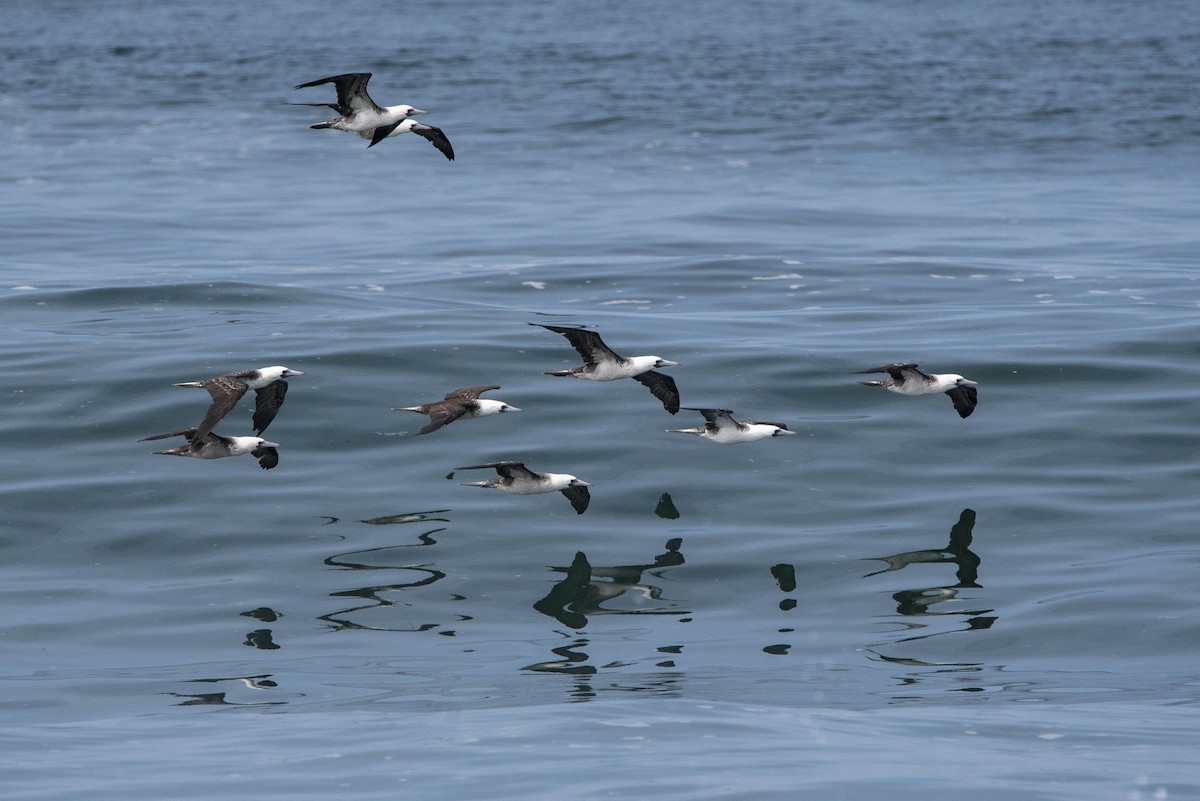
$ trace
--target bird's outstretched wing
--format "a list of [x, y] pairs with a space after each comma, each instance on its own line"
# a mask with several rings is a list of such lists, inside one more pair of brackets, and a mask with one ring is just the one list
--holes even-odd
[[976, 388], [971, 386], [957, 386], [945, 392], [953, 402], [954, 407], [962, 419], [972, 414], [977, 404], [978, 393]]
[[531, 323], [564, 336], [580, 355], [586, 364], [593, 365], [597, 364], [597, 359], [606, 357], [618, 361], [621, 357], [605, 344], [598, 333], [590, 330], [580, 328]]
[[347, 73], [296, 85], [295, 89], [311, 87], [327, 83], [334, 83], [336, 88], [338, 97], [337, 106], [330, 106], [341, 112], [343, 107], [353, 113], [364, 111], [382, 112], [383, 110], [369, 97], [366, 87], [372, 73]]
[[279, 458], [277, 449], [273, 447], [261, 447], [251, 451], [251, 455], [257, 459], [261, 468], [265, 470], [275, 468], [279, 463]]
[[572, 506], [578, 514], [583, 514], [586, 510], [590, 502], [590, 493], [587, 486], [570, 486], [560, 491], [570, 502]]
[[204, 381], [204, 387], [212, 397], [212, 402], [203, 419], [197, 427], [196, 438], [201, 439], [212, 431], [235, 406], [248, 389], [246, 383], [226, 376], [221, 376]]
[[675, 381], [671, 376], [655, 371], [649, 371], [633, 376], [634, 380], [649, 388], [653, 395], [661, 401], [666, 411], [675, 415], [680, 409], [680, 397]]
[[281, 379], [273, 382], [257, 390], [255, 408], [252, 420], [255, 432], [260, 435], [270, 424], [277, 414], [284, 401], [288, 388], [287, 382]]

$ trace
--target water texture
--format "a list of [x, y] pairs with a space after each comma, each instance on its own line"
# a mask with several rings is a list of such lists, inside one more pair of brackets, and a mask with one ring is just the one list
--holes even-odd
[[[10, 2], [0, 34], [0, 238], [0, 598], [0, 777], [8, 799], [311, 798], [596, 798], [643, 793], [678, 799], [846, 798], [1123, 799], [1197, 797], [1197, 462], [1200, 212], [1200, 9], [1190, 2], [805, 3], [581, 4], [70, 3]], [[207, 462], [155, 456], [140, 438], [196, 424], [207, 406], [205, 393], [172, 384], [274, 363], [301, 370], [267, 436], [281, 444], [279, 468], [264, 472], [248, 457]], [[798, 436], [724, 447], [665, 431], [699, 424], [694, 411], [671, 416], [636, 382], [589, 383], [542, 375], [579, 363], [566, 340], [529, 322], [594, 326], [617, 352], [670, 358], [684, 403], [787, 424]], [[332, 112], [288, 104], [332, 100], [333, 88], [291, 86], [343, 71], [371, 71], [374, 99], [423, 107], [456, 148], [452, 163], [415, 135], [368, 143], [335, 131], [306, 129]], [[464, 486], [458, 467], [505, 459], [579, 476], [593, 485], [586, 515], [555, 494], [518, 497]], [[979, 382], [979, 408], [963, 421], [945, 396], [907, 398], [858, 385], [854, 371], [907, 359]], [[456, 387], [490, 383], [522, 413], [463, 422], [417, 437], [425, 418], [391, 409], [435, 400]], [[246, 398], [217, 430], [249, 435], [252, 403]]]

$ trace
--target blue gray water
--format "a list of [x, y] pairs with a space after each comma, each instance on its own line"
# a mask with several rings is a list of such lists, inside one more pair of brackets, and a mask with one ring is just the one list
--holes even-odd
[[[1200, 698], [1196, 388], [1200, 379], [1200, 109], [1200, 7], [1191, 2], [774, 2], [669, 4], [538, 2], [163, 4], [7, 2], [0, 42], [2, 440], [0, 468], [0, 776], [7, 799], [410, 798], [832, 798], [1127, 799], [1196, 797]], [[270, 363], [302, 370], [268, 436], [282, 444], [280, 468], [262, 472], [250, 458], [205, 462], [155, 456], [138, 438], [197, 423], [208, 400], [173, 383]], [[799, 436], [724, 448], [664, 431], [700, 420], [668, 414], [635, 382], [591, 384], [541, 375], [576, 362], [565, 340], [528, 322], [594, 325], [618, 351], [669, 357], [685, 403], [788, 424]], [[374, 99], [428, 108], [459, 154], [452, 164], [414, 135], [374, 146], [336, 131], [308, 131], [330, 87], [293, 92], [292, 84], [355, 69], [371, 71]], [[504, 458], [592, 482], [592, 508], [579, 517], [559, 495], [514, 497], [461, 486], [454, 467]], [[904, 398], [857, 385], [851, 372], [897, 359], [979, 381], [980, 407], [961, 421], [945, 397]], [[388, 410], [484, 382], [525, 411], [414, 436], [424, 419]], [[219, 430], [249, 434], [248, 400]]]

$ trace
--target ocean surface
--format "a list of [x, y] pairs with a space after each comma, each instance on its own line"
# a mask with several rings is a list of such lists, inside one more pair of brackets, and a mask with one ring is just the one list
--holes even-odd
[[[158, 3], [11, 0], [0, 33], [0, 761], [4, 799], [680, 799], [1155, 799], [1200, 797], [1200, 431], [1200, 5], [1188, 0], [693, 2]], [[208, 461], [152, 455], [166, 443], [137, 440], [198, 423], [208, 396], [173, 384], [275, 363], [301, 370], [266, 437], [281, 444], [279, 468], [263, 472], [250, 457]], [[699, 424], [695, 411], [669, 416], [643, 386], [545, 377], [579, 361], [563, 337], [528, 323], [590, 326], [618, 352], [671, 358], [684, 404], [784, 423], [799, 435], [725, 447], [667, 431]], [[349, 71], [370, 71], [375, 101], [419, 105], [455, 146], [451, 163], [417, 135], [367, 142], [307, 125], [332, 117], [333, 86], [291, 86]], [[979, 408], [962, 420], [944, 395], [909, 398], [858, 385], [856, 371], [899, 360], [978, 381]], [[456, 469], [508, 458], [591, 482], [591, 508], [579, 516], [559, 494], [519, 497], [460, 485], [490, 473]], [[480, 383], [522, 411], [416, 434], [426, 418], [394, 410]], [[217, 429], [250, 435], [249, 397]]]

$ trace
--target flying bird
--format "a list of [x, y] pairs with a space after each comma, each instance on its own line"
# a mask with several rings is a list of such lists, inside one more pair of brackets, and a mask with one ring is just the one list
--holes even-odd
[[453, 148], [441, 129], [408, 118], [427, 112], [407, 104], [385, 107], [379, 107], [365, 90], [372, 73], [348, 73], [296, 85], [295, 90], [334, 82], [337, 92], [337, 103], [306, 103], [297, 105], [328, 107], [336, 111], [340, 116], [325, 122], [313, 124], [309, 128], [341, 130], [371, 141], [368, 147], [376, 145], [385, 138], [411, 132], [424, 137], [449, 160], [454, 160]]
[[248, 453], [257, 459], [261, 468], [265, 470], [274, 468], [279, 464], [278, 444], [259, 437], [239, 436], [228, 437], [211, 432], [199, 437], [197, 428], [190, 428], [144, 438], [139, 441], [149, 441], [184, 436], [188, 443], [169, 450], [153, 452], [158, 455], [169, 455], [205, 459], [214, 459], [242, 455]]
[[604, 343], [598, 333], [580, 328], [529, 323], [565, 336], [583, 359], [585, 364], [565, 370], [544, 372], [545, 375], [564, 376], [593, 381], [609, 381], [624, 378], [631, 378], [647, 387], [669, 413], [674, 414], [679, 411], [679, 393], [673, 377], [655, 371], [659, 368], [678, 366], [678, 362], [670, 361], [654, 355], [623, 357], [616, 353]]
[[944, 393], [950, 397], [956, 410], [962, 419], [971, 415], [977, 404], [977, 383], [957, 374], [927, 374], [919, 370], [917, 363], [897, 363], [861, 371], [855, 374], [888, 373], [888, 378], [877, 380], [858, 382], [863, 385], [881, 387], [902, 395], [920, 395]]
[[421, 428], [417, 434], [427, 434], [437, 430], [459, 419], [470, 419], [508, 412], [518, 412], [522, 409], [497, 400], [479, 398], [483, 392], [502, 388], [498, 385], [457, 388], [444, 396], [444, 400], [410, 407], [391, 407], [396, 411], [409, 411], [430, 416], [430, 423]]
[[259, 435], [270, 425], [284, 401], [288, 386], [284, 378], [302, 375], [304, 373], [282, 366], [273, 366], [233, 372], [197, 381], [177, 383], [178, 387], [193, 387], [206, 389], [212, 398], [212, 402], [203, 420], [196, 429], [195, 439], [202, 441], [233, 408], [245, 393], [252, 389], [256, 391], [255, 408], [252, 419], [254, 432]]
[[564, 495], [578, 514], [583, 514], [590, 501], [589, 484], [570, 474], [550, 473], [541, 473], [530, 470], [521, 462], [513, 461], [503, 461], [479, 465], [455, 468], [459, 470], [494, 468], [499, 476], [484, 481], [463, 483], [463, 485], [498, 489], [507, 493], [524, 495], [545, 493], [558, 491]]
[[690, 433], [720, 444], [730, 444], [748, 442], [764, 438], [792, 435], [797, 434], [784, 424], [750, 420], [738, 421], [733, 419], [731, 410], [725, 409], [693, 408], [683, 407], [701, 413], [707, 422], [702, 427], [667, 430], [673, 433]]

